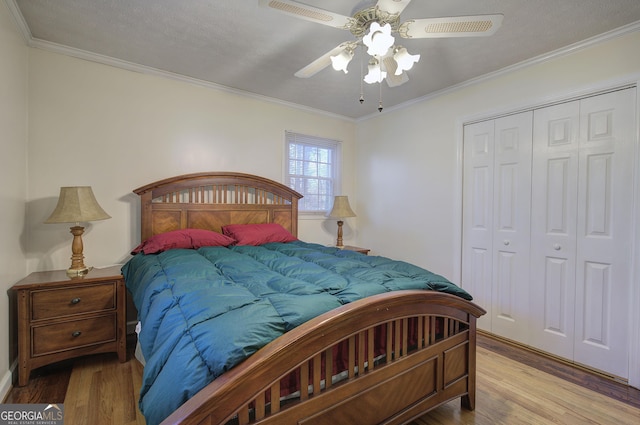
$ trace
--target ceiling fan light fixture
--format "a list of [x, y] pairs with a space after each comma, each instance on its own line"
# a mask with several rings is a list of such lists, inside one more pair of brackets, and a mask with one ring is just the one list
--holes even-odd
[[394, 49], [394, 59], [397, 64], [397, 68], [394, 75], [401, 75], [403, 71], [407, 71], [411, 69], [414, 64], [418, 62], [420, 58], [420, 54], [414, 55], [410, 54], [405, 47], [399, 46]]
[[343, 71], [345, 74], [348, 73], [347, 67], [352, 59], [354, 55], [353, 49], [347, 48], [338, 54], [330, 57], [332, 64], [333, 69], [337, 71]]
[[391, 34], [391, 25], [387, 22], [383, 27], [377, 22], [372, 22], [370, 25], [370, 32], [363, 37], [363, 42], [368, 49], [367, 53], [372, 56], [384, 56], [393, 45], [395, 41], [394, 37]]
[[[360, 59], [360, 104], [364, 101], [363, 83], [372, 84], [386, 82], [388, 87], [397, 87], [409, 81], [408, 72], [420, 59], [420, 54], [411, 55], [406, 48], [395, 44], [395, 34], [401, 38], [409, 39], [488, 36], [494, 34], [502, 24], [504, 14], [458, 16], [412, 19], [401, 22], [400, 15], [412, 0], [360, 0], [352, 12], [352, 17], [307, 5], [298, 0], [259, 0], [259, 6], [271, 8], [295, 17], [333, 27], [350, 31], [356, 40], [343, 42], [294, 74], [298, 78], [308, 78], [330, 65], [337, 71], [348, 73], [347, 67], [355, 55], [355, 49], [361, 47], [369, 56], [368, 74], [364, 77], [364, 61], [368, 58], [362, 53]], [[380, 94], [379, 111], [382, 111], [382, 88], [380, 83]]]
[[382, 70], [379, 61], [372, 59], [369, 63], [368, 67], [369, 73], [364, 77], [364, 81], [369, 84], [380, 83], [386, 78], [387, 72]]

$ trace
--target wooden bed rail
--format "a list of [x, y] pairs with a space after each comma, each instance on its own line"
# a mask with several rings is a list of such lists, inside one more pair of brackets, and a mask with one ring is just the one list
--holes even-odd
[[[476, 319], [485, 313], [483, 309], [458, 297], [440, 292], [411, 290], [391, 292], [370, 297], [348, 304], [314, 319], [294, 329], [266, 346], [246, 360], [208, 385], [165, 420], [162, 424], [292, 424], [379, 423], [379, 417], [388, 417], [386, 423], [406, 423], [428, 409], [461, 396], [463, 406], [473, 410], [475, 402], [475, 351]], [[281, 400], [281, 381], [290, 377], [293, 371], [298, 378], [298, 392], [295, 398]], [[335, 382], [328, 378], [342, 371], [333, 370], [337, 352], [346, 354], [342, 379]], [[374, 345], [376, 328], [386, 330], [384, 350], [381, 354]], [[336, 344], [342, 344], [340, 350], [335, 349]]]

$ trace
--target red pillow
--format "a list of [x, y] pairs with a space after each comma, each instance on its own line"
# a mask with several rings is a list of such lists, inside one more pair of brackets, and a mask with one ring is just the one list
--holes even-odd
[[184, 229], [164, 233], [153, 236], [149, 238], [136, 247], [130, 254], [134, 255], [142, 251], [145, 254], [152, 254], [161, 252], [172, 249], [196, 249], [205, 246], [228, 246], [236, 242], [234, 239], [217, 232], [201, 229]]
[[289, 242], [298, 240], [292, 234], [279, 224], [275, 223], [263, 223], [259, 224], [234, 224], [221, 227], [224, 234], [235, 239], [237, 245], [259, 245], [272, 242]]

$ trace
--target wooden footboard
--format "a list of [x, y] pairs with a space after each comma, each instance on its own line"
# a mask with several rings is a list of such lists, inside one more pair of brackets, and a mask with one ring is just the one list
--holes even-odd
[[[399, 424], [408, 422], [437, 406], [458, 397], [466, 409], [475, 409], [476, 319], [486, 312], [476, 305], [453, 295], [432, 291], [398, 291], [369, 297], [331, 311], [296, 328], [266, 346], [248, 359], [207, 386], [166, 419], [162, 424], [327, 424], [346, 423], [369, 424]], [[293, 397], [281, 398], [281, 381], [293, 374], [298, 377], [298, 391]], [[334, 371], [338, 351], [346, 354], [346, 371]], [[384, 329], [384, 345], [382, 353], [373, 335]], [[340, 375], [343, 379], [324, 379]]]

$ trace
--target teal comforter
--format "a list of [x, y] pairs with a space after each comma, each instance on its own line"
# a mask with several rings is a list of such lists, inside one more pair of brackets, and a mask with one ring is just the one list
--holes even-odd
[[409, 263], [297, 241], [289, 243], [273, 243], [260, 246], [207, 247], [196, 250], [177, 249], [151, 255], [137, 254], [121, 269], [136, 306], [142, 326], [139, 341], [146, 362], [139, 404], [148, 425], [158, 424], [178, 407], [214, 379], [277, 337], [314, 317], [346, 303], [375, 294], [396, 290], [419, 289], [444, 291], [471, 301], [471, 295], [442, 277]]

